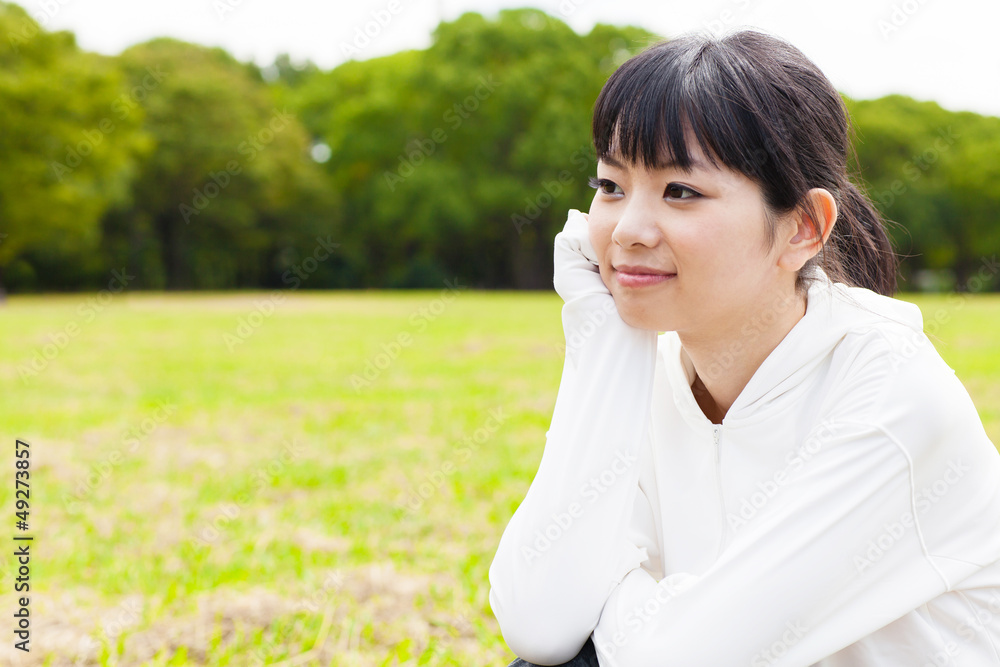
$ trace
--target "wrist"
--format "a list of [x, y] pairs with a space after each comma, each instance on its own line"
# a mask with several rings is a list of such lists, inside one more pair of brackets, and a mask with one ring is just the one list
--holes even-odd
[[611, 294], [587, 294], [572, 299], [564, 304], [561, 313], [567, 355], [576, 363], [586, 348], [603, 348], [609, 345], [615, 347], [618, 353], [625, 353], [626, 348], [632, 345], [647, 345], [651, 343], [655, 353], [657, 332], [633, 327], [622, 320]]

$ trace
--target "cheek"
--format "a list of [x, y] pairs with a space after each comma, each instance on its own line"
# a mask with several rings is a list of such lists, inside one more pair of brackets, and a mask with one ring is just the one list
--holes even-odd
[[606, 257], [611, 244], [611, 239], [614, 229], [614, 223], [606, 218], [591, 212], [588, 217], [588, 225], [590, 240], [598, 259], [602, 269], [603, 269], [606, 263]]
[[614, 222], [610, 220], [605, 216], [601, 216], [599, 210], [595, 212], [598, 207], [592, 207], [588, 219], [588, 226], [591, 244], [598, 260], [598, 268], [603, 281], [609, 287], [612, 283], [612, 276], [613, 270], [610, 263], [612, 259], [610, 255], [611, 239], [615, 226]]
[[738, 275], [752, 272], [766, 261], [766, 251], [763, 246], [763, 220], [756, 220], [736, 209], [705, 218], [695, 225], [678, 230], [672, 235], [671, 242], [678, 255], [688, 260], [685, 267], [689, 271], [707, 272], [720, 275]]

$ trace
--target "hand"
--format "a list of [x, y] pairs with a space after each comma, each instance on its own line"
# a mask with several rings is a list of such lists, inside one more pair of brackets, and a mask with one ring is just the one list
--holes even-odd
[[582, 348], [600, 331], [604, 332], [603, 336], [615, 336], [616, 327], [607, 325], [614, 322], [624, 326], [611, 293], [600, 274], [598, 258], [590, 240], [588, 215], [571, 208], [563, 230], [556, 235], [554, 243], [554, 288], [563, 300], [562, 319], [566, 345], [567, 360], [576, 368]]
[[590, 294], [611, 294], [600, 274], [598, 259], [590, 240], [588, 215], [575, 209], [571, 209], [563, 230], [556, 235], [554, 242], [554, 274], [553, 283], [556, 291], [564, 301], [568, 302], [578, 297]]

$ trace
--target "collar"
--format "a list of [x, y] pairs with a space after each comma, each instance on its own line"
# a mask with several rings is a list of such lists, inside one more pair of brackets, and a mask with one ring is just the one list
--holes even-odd
[[[923, 325], [919, 309], [914, 305], [861, 288], [833, 282], [820, 267], [816, 267], [807, 291], [806, 312], [758, 367], [723, 419], [723, 425], [754, 422], [769, 416], [770, 408], [780, 409], [772, 400], [802, 382], [829, 356], [846, 335], [876, 327], [898, 327], [922, 333]], [[704, 415], [691, 390], [696, 372], [692, 361], [682, 346], [676, 332], [663, 332], [658, 338], [658, 350], [675, 404], [687, 421], [697, 428], [713, 427], [711, 421]]]

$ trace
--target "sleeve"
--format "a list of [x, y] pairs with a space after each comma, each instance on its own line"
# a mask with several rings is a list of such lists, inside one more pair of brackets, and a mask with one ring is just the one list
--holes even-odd
[[[641, 477], [638, 490], [635, 496], [635, 501], [631, 521], [627, 530], [626, 539], [630, 544], [634, 545], [645, 558], [639, 565], [655, 579], [663, 578], [662, 554], [660, 546], [657, 524], [649, 497], [643, 488]], [[640, 459], [640, 476], [649, 463]], [[648, 436], [644, 441], [643, 451], [647, 452], [650, 445], [650, 440]]]
[[720, 558], [702, 574], [676, 573], [658, 581], [642, 568], [630, 571], [609, 597], [593, 635], [602, 666], [733, 665], [801, 667], [815, 663], [879, 629], [946, 591], [948, 584], [926, 554], [913, 478], [912, 462], [906, 449], [882, 426], [827, 418], [814, 430], [808, 456], [750, 523], [737, 531]]
[[638, 459], [648, 429], [657, 340], [656, 332], [632, 327], [619, 318], [611, 295], [591, 293], [566, 301], [561, 312], [567, 346], [563, 371], [540, 465], [526, 495], [504, 531], [489, 572], [490, 603], [508, 646], [521, 658], [540, 665], [560, 664], [575, 656], [592, 633], [608, 597], [625, 575], [645, 560], [648, 555], [628, 538], [638, 490]]

